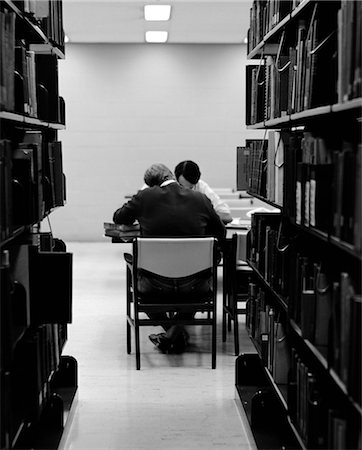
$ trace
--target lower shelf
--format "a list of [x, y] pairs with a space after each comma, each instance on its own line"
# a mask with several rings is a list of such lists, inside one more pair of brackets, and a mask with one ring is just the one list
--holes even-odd
[[54, 450], [58, 448], [63, 433], [64, 427], [69, 417], [70, 411], [77, 392], [77, 362], [73, 357], [67, 356], [62, 356], [60, 361], [59, 368], [55, 374], [50, 384], [51, 395], [41, 414], [40, 419], [36, 424], [32, 424], [27, 428], [22, 430], [14, 448], [19, 449], [31, 449], [35, 450], [40, 449]]
[[252, 431], [257, 447], [264, 450], [271, 449], [283, 449], [287, 450], [302, 449], [303, 447], [295, 435], [292, 429], [285, 410], [273, 391], [263, 369], [259, 356], [253, 352], [249, 354], [241, 354], [236, 361], [236, 388]]

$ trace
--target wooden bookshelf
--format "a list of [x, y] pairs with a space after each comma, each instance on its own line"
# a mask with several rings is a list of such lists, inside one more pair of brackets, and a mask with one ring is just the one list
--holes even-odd
[[[278, 11], [278, 1], [253, 2], [250, 35], [255, 43], [249, 47], [248, 59], [262, 58], [261, 69], [248, 69], [247, 77], [247, 126], [251, 129], [268, 129], [264, 148], [249, 157], [249, 193], [266, 202], [280, 208], [280, 228], [272, 216], [265, 213], [253, 214], [247, 261], [255, 273], [257, 286], [248, 300], [246, 323], [252, 329], [251, 338], [258, 351], [257, 356], [267, 375], [272, 389], [265, 394], [264, 402], [274, 406], [273, 395], [280, 403], [280, 394], [273, 373], [283, 373], [288, 381], [285, 409], [287, 416], [280, 419], [297, 438], [297, 448], [294, 442], [284, 448], [327, 449], [356, 448], [360, 445], [362, 414], [361, 381], [361, 191], [361, 122], [362, 112], [360, 31], [362, 16], [362, 4], [358, 1], [291, 1], [284, 4], [286, 13], [276, 24], [271, 11]], [[240, 387], [251, 374], [242, 373], [249, 364], [255, 371], [257, 362], [246, 362], [243, 354], [237, 362], [236, 385]], [[283, 195], [281, 204], [274, 200], [277, 168], [281, 170]], [[275, 331], [275, 323], [283, 325], [286, 350], [281, 355]], [[278, 57], [291, 61], [283, 79], [276, 69]], [[279, 110], [279, 92], [288, 93], [283, 116]], [[252, 430], [260, 436], [262, 425], [251, 420], [253, 413], [249, 415]], [[282, 143], [282, 154], [277, 165], [275, 142]], [[237, 389], [245, 408], [243, 388]], [[266, 336], [262, 353], [260, 349], [261, 336]], [[245, 392], [251, 402], [249, 385]], [[257, 97], [252, 86], [258, 85]], [[278, 441], [278, 424], [275, 437]]]
[[[72, 254], [67, 252], [65, 243], [50, 232], [42, 230], [42, 222], [57, 208], [66, 204], [65, 176], [63, 172], [61, 143], [58, 139], [58, 130], [65, 129], [64, 102], [58, 93], [58, 59], [64, 58], [61, 1], [41, 2], [0, 1], [0, 181], [0, 330], [0, 449], [22, 448], [57, 449], [77, 388], [77, 361], [62, 354], [67, 338], [67, 326], [72, 320]], [[29, 12], [28, 7], [36, 8]]]

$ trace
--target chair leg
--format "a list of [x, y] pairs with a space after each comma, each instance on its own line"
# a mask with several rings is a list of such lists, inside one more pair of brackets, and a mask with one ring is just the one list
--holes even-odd
[[[129, 318], [131, 313], [131, 302], [132, 298], [131, 287], [131, 273], [130, 269], [127, 264], [126, 271], [126, 285], [127, 291], [126, 302], [127, 300], [126, 310], [127, 318]], [[126, 331], [127, 341], [127, 354], [131, 354], [131, 328], [130, 324], [127, 319], [127, 327]]]
[[139, 370], [140, 370], [140, 335], [139, 326], [137, 325], [135, 325], [135, 341], [136, 359], [136, 369]]
[[212, 369], [216, 369], [216, 314], [214, 310], [213, 314], [214, 314], [213, 318], [212, 329]]
[[131, 352], [131, 327], [128, 321], [127, 322], [127, 354], [130, 354]]
[[226, 264], [226, 260], [224, 257], [223, 266], [223, 297], [222, 318], [222, 341], [225, 342], [226, 340], [226, 319], [227, 311], [226, 313], [227, 299], [227, 277]]
[[238, 309], [237, 297], [236, 296], [233, 300], [232, 310], [233, 310], [234, 328], [234, 340], [235, 356], [238, 356], [239, 354], [239, 337], [238, 318], [238, 313], [237, 309]]

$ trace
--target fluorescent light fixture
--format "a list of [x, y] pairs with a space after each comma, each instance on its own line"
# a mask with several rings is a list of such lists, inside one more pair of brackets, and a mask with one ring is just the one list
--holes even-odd
[[168, 36], [168, 32], [166, 31], [146, 31], [145, 36], [145, 38], [146, 42], [151, 43], [163, 43], [167, 42]]
[[145, 20], [150, 21], [166, 21], [170, 19], [171, 6], [169, 5], [145, 5], [144, 8], [144, 14]]

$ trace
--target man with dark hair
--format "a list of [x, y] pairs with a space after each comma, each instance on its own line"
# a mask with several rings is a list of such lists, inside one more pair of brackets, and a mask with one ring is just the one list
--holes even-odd
[[[209, 199], [203, 194], [183, 187], [178, 183], [170, 170], [164, 164], [154, 164], [145, 171], [144, 180], [149, 187], [140, 191], [114, 213], [113, 220], [116, 224], [132, 225], [136, 220], [140, 223], [141, 236], [157, 237], [200, 236], [206, 235], [215, 237], [221, 242], [225, 237], [226, 229], [213, 207]], [[162, 351], [168, 351], [176, 348], [181, 352], [186, 342], [186, 334], [182, 328], [165, 326], [166, 333], [154, 334], [149, 336], [151, 341]], [[160, 315], [150, 317], [156, 320], [165, 319], [165, 313]], [[144, 287], [152, 285], [152, 279], [144, 279]], [[196, 281], [198, 290], [203, 291], [206, 286], [199, 286], [200, 281]], [[172, 286], [165, 285], [163, 290], [167, 292]], [[129, 263], [131, 255], [125, 256]], [[190, 284], [190, 290], [196, 288]], [[205, 279], [206, 284], [210, 281]]]
[[224, 224], [226, 224], [232, 221], [232, 217], [228, 205], [224, 202], [221, 199], [211, 188], [206, 182], [200, 179], [201, 173], [198, 165], [194, 162], [190, 160], [186, 160], [179, 163], [175, 168], [175, 173], [176, 179], [182, 186], [205, 194], [210, 200], [215, 210], [220, 217]]

